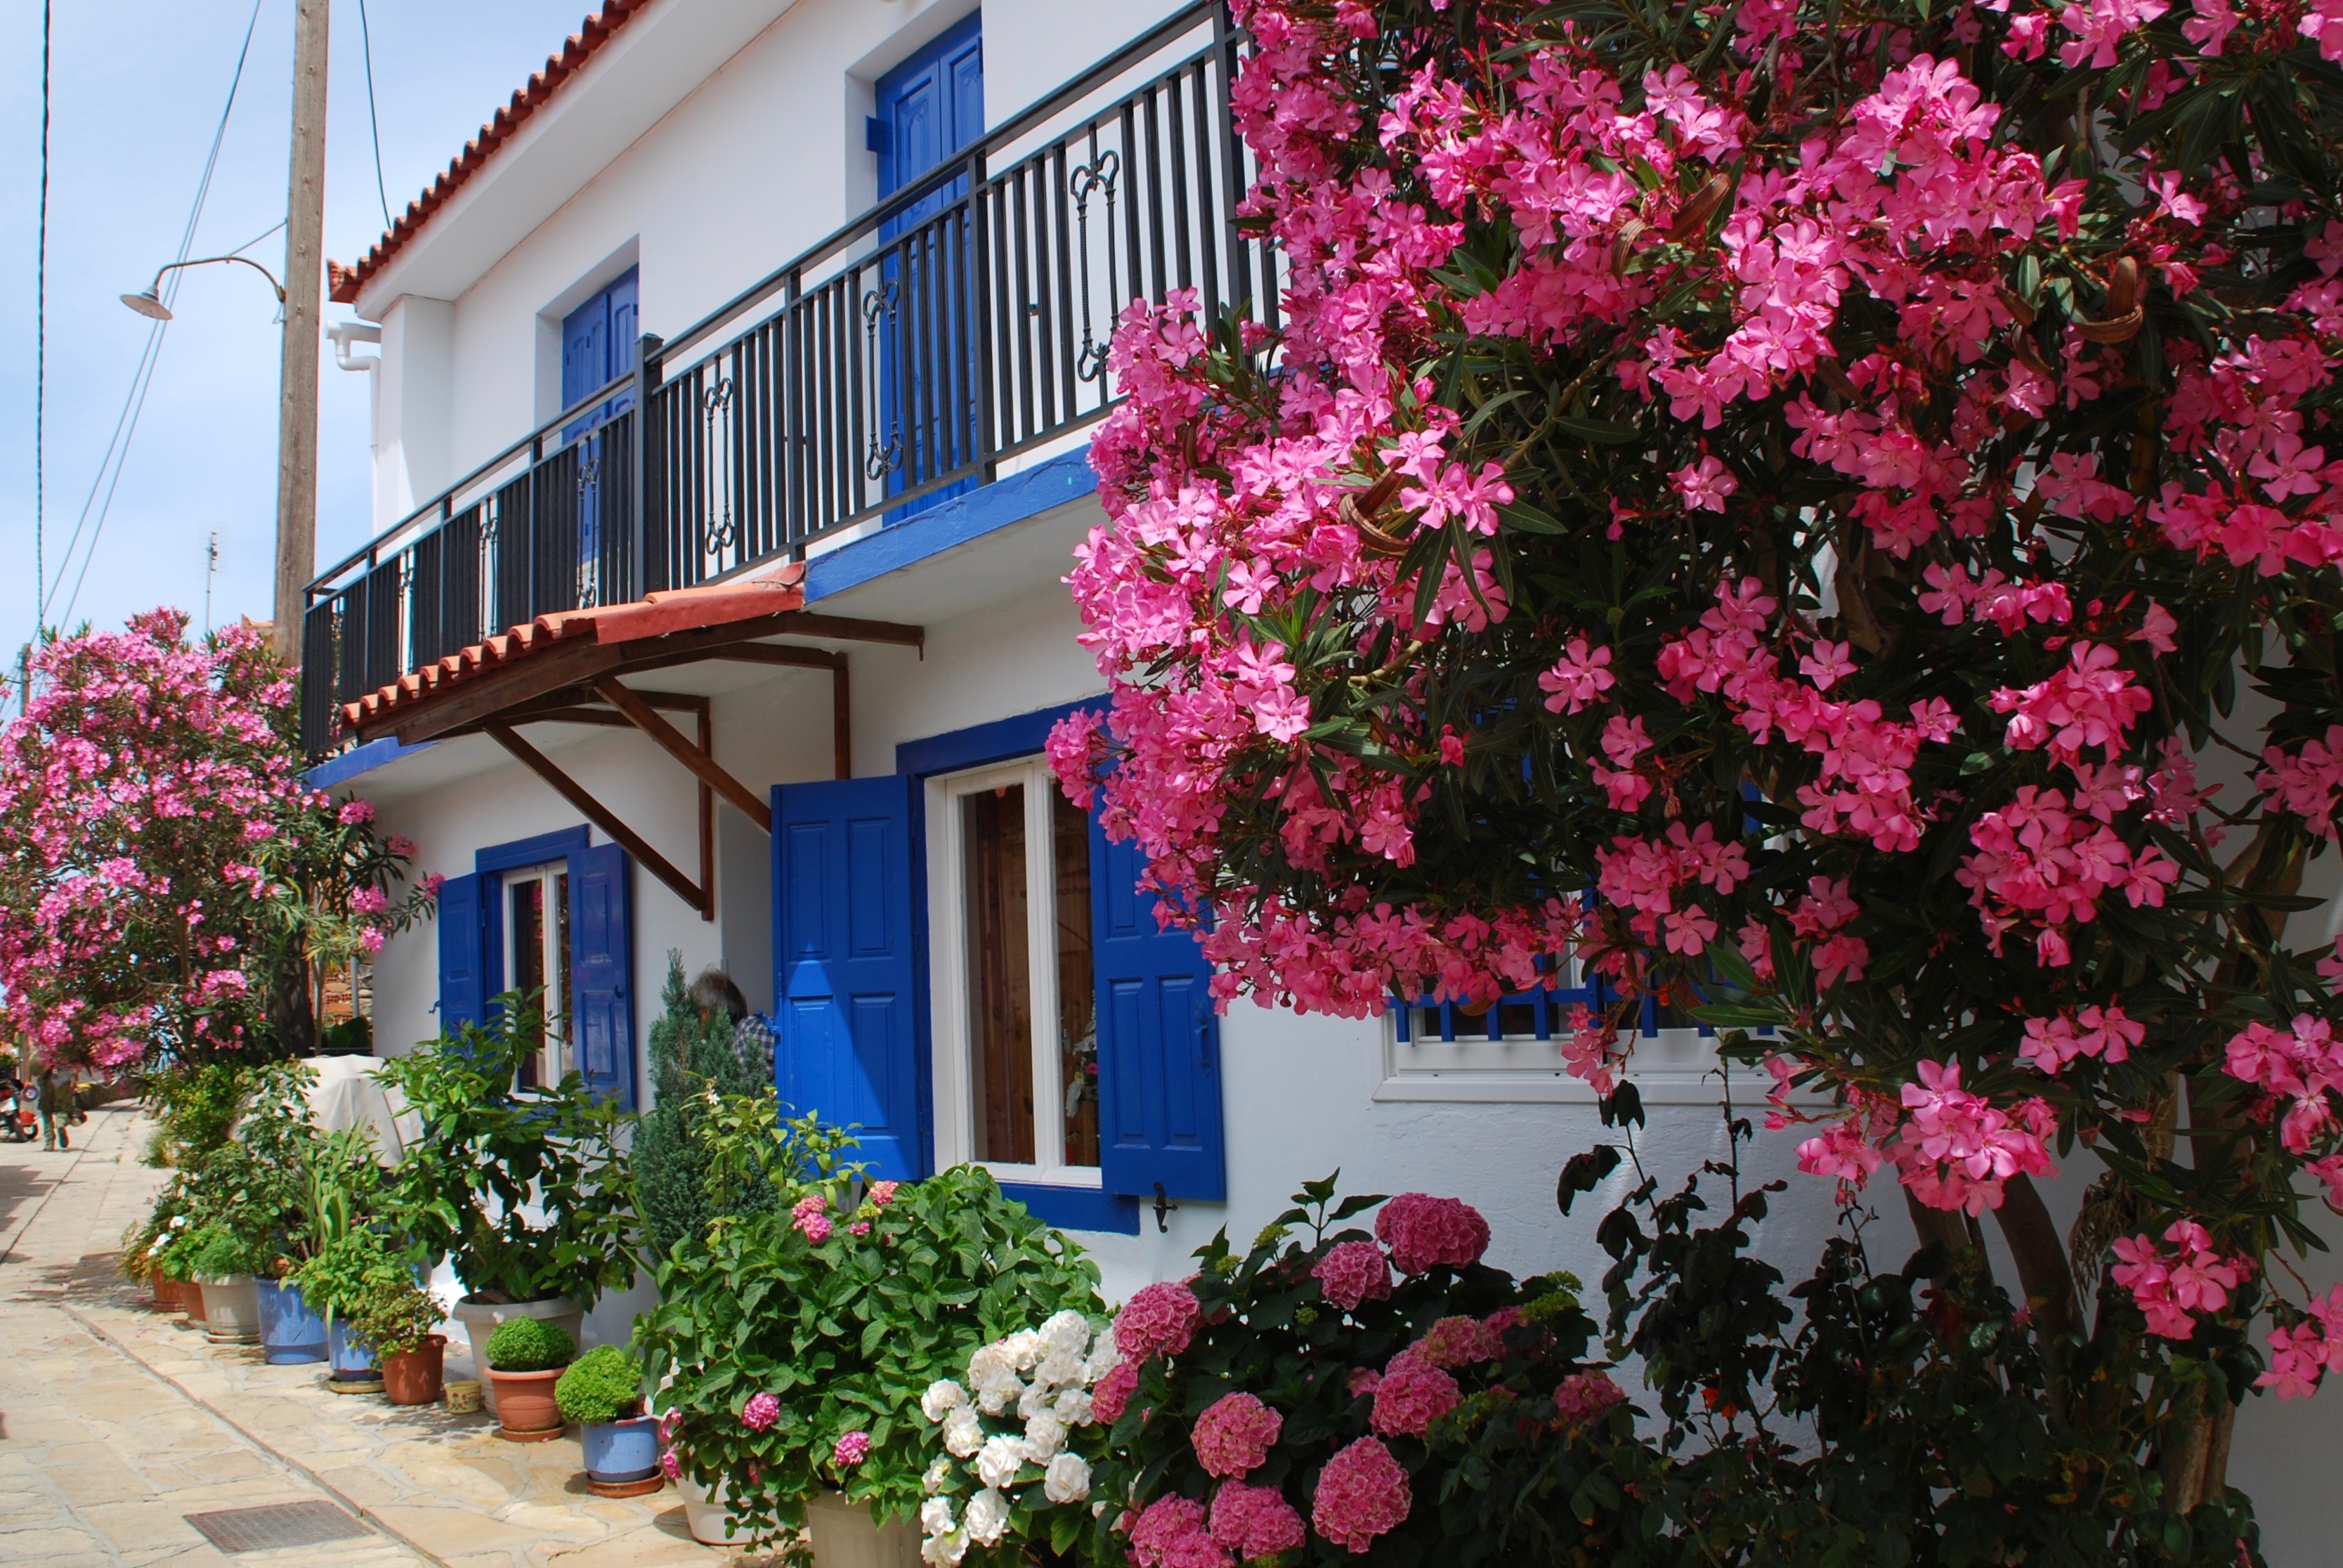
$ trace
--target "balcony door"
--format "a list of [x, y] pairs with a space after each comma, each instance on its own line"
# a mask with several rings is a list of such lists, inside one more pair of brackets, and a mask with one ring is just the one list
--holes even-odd
[[[884, 466], [886, 494], [913, 488], [970, 460], [975, 441], [975, 350], [967, 215], [968, 180], [964, 175], [932, 188], [890, 216], [879, 231], [883, 248], [876, 282], [863, 307], [878, 348], [879, 401], [871, 467]], [[882, 200], [912, 185], [979, 141], [984, 131], [980, 17], [970, 15], [889, 72], [877, 83], [870, 142], [878, 155], [879, 192]], [[970, 477], [887, 513], [892, 523], [973, 487]]]
[[[605, 602], [603, 570], [605, 547], [617, 541], [603, 538], [613, 475], [613, 443], [624, 437], [602, 428], [632, 408], [635, 392], [628, 386], [563, 426], [564, 459], [574, 465], [574, 528], [576, 583], [570, 604], [586, 608]], [[630, 268], [564, 317], [562, 330], [561, 407], [567, 410], [634, 368], [639, 335], [639, 271]], [[555, 469], [556, 481], [568, 473], [566, 466]]]

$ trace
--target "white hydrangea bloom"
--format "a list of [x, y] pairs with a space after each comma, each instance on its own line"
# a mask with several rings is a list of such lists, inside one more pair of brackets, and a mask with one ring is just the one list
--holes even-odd
[[1065, 1425], [1052, 1413], [1045, 1410], [1031, 1415], [1026, 1422], [1024, 1442], [1028, 1455], [1034, 1462], [1046, 1463], [1064, 1447], [1067, 1432]]
[[1080, 1353], [1062, 1353], [1053, 1349], [1035, 1368], [1033, 1376], [1036, 1385], [1047, 1385], [1051, 1390], [1083, 1382], [1085, 1364]]
[[921, 1559], [931, 1568], [952, 1568], [965, 1557], [970, 1543], [970, 1533], [964, 1530], [940, 1536], [933, 1536], [923, 1541], [920, 1552]]
[[980, 1388], [1005, 1376], [1013, 1377], [1015, 1372], [1013, 1359], [1003, 1349], [1004, 1342], [996, 1342], [980, 1347], [971, 1355], [969, 1366], [969, 1382], [973, 1386]]
[[1036, 1414], [1050, 1408], [1055, 1398], [1056, 1390], [1052, 1386], [1037, 1381], [1034, 1384], [1025, 1389], [1018, 1402], [1017, 1414], [1021, 1420], [1029, 1420]]
[[989, 1546], [998, 1543], [1007, 1527], [1010, 1511], [1008, 1501], [1000, 1491], [989, 1487], [970, 1498], [966, 1510], [966, 1530], [969, 1536], [978, 1543]]
[[1085, 1379], [1093, 1385], [1109, 1374], [1120, 1362], [1121, 1358], [1112, 1325], [1109, 1325], [1099, 1335], [1094, 1342], [1085, 1363]]
[[945, 1448], [953, 1456], [965, 1459], [978, 1452], [986, 1439], [976, 1411], [969, 1406], [962, 1406], [950, 1413], [943, 1424], [942, 1436]]
[[930, 1383], [921, 1397], [920, 1409], [928, 1421], [940, 1423], [952, 1411], [968, 1403], [968, 1394], [960, 1384], [951, 1380], [938, 1380]]
[[920, 1512], [920, 1519], [923, 1532], [930, 1538], [950, 1535], [955, 1528], [950, 1499], [941, 1497], [930, 1497], [923, 1503]]
[[1044, 1493], [1051, 1503], [1058, 1504], [1076, 1503], [1088, 1499], [1091, 1487], [1091, 1470], [1087, 1462], [1078, 1453], [1064, 1451], [1050, 1460], [1044, 1477]]
[[1026, 1385], [1012, 1372], [1004, 1379], [982, 1383], [978, 1388], [976, 1395], [977, 1407], [985, 1414], [999, 1415], [1021, 1401], [1026, 1393]]
[[1012, 1484], [1028, 1456], [1025, 1442], [1021, 1437], [1007, 1434], [997, 1434], [985, 1439], [976, 1455], [974, 1463], [979, 1479], [989, 1488], [999, 1488]]
[[1053, 1404], [1053, 1411], [1058, 1419], [1070, 1427], [1090, 1424], [1093, 1420], [1093, 1397], [1088, 1390], [1081, 1387], [1071, 1387], [1060, 1392]]
[[951, 1461], [948, 1458], [939, 1457], [931, 1462], [923, 1474], [922, 1481], [923, 1491], [932, 1494], [941, 1490], [950, 1482], [953, 1468]]
[[1090, 1341], [1090, 1325], [1081, 1313], [1069, 1309], [1061, 1311], [1044, 1322], [1040, 1332], [1047, 1355], [1079, 1358], [1085, 1353]]
[[999, 1343], [1002, 1352], [1009, 1357], [1017, 1371], [1022, 1372], [1033, 1366], [1044, 1353], [1043, 1341], [1040, 1333], [1031, 1329], [1015, 1332]]

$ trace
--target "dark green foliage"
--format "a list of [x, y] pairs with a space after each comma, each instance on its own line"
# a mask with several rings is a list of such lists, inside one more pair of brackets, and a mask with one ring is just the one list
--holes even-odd
[[747, 1189], [739, 1201], [719, 1210], [709, 1191], [709, 1153], [698, 1133], [710, 1090], [723, 1096], [769, 1093], [771, 1086], [759, 1063], [745, 1060], [734, 1045], [734, 1024], [725, 1012], [703, 1013], [689, 992], [679, 954], [671, 950], [660, 1019], [651, 1027], [649, 1046], [654, 1103], [640, 1123], [632, 1151], [638, 1205], [652, 1256], [667, 1258], [686, 1237], [699, 1237], [719, 1212], [758, 1212], [771, 1205], [769, 1191]]
[[606, 1345], [592, 1349], [568, 1366], [556, 1384], [556, 1402], [564, 1421], [581, 1425], [610, 1422], [639, 1412], [644, 1399], [641, 1371], [619, 1347]]
[[489, 1336], [484, 1352], [491, 1369], [507, 1372], [535, 1372], [568, 1363], [575, 1348], [568, 1333], [557, 1324], [536, 1318], [514, 1318], [498, 1325]]

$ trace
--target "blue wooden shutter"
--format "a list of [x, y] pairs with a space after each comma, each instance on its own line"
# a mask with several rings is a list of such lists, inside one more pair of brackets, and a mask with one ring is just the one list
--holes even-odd
[[438, 1010], [441, 1034], [453, 1035], [460, 1027], [481, 1025], [486, 1015], [484, 925], [482, 901], [483, 878], [474, 873], [447, 879], [440, 889], [437, 912], [438, 951]]
[[1094, 813], [1091, 821], [1092, 939], [1098, 1030], [1102, 1180], [1107, 1191], [1152, 1198], [1160, 1184], [1163, 1197], [1218, 1201], [1226, 1198], [1218, 1022], [1210, 994], [1211, 969], [1196, 939], [1183, 929], [1158, 927], [1155, 897], [1138, 888], [1145, 860], [1134, 844], [1109, 842]]
[[570, 1025], [579, 1069], [588, 1087], [629, 1111], [636, 1109], [636, 1069], [630, 990], [632, 971], [629, 861], [618, 845], [601, 845], [571, 851], [568, 857], [571, 970]]
[[928, 1172], [927, 1095], [920, 1014], [921, 965], [913, 879], [912, 799], [917, 781], [902, 775], [782, 786], [775, 790], [774, 866], [777, 1046], [774, 1075], [780, 1100], [799, 1112], [818, 1112], [827, 1122], [859, 1126], [860, 1157], [880, 1177], [914, 1180]]

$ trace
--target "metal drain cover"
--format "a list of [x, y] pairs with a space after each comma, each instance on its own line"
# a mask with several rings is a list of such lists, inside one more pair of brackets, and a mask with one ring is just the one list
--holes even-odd
[[314, 1544], [367, 1535], [367, 1529], [343, 1510], [327, 1503], [303, 1503], [210, 1512], [182, 1516], [221, 1552], [231, 1553]]

